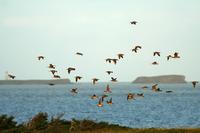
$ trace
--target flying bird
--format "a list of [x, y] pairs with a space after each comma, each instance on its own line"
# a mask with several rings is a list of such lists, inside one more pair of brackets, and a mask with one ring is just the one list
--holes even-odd
[[100, 79], [94, 78], [92, 80], [94, 85], [95, 83], [96, 85], [96, 82]]
[[71, 91], [71, 93], [75, 94], [78, 93], [77, 88], [72, 88]]
[[157, 56], [156, 55], [160, 56], [160, 52], [156, 51], [154, 53], [153, 51], [153, 56]]
[[8, 73], [8, 77], [12, 79], [15, 79], [16, 76], [9, 74]]
[[175, 52], [173, 58], [180, 58], [179, 53], [177, 52]]
[[140, 88], [145, 89], [149, 88], [147, 87], [149, 86], [143, 86]]
[[55, 69], [55, 65], [51, 64], [49, 64], [48, 68], [53, 69]]
[[84, 56], [83, 55], [83, 53], [77, 52], [76, 55]]
[[109, 96], [105, 94], [103, 94], [101, 98], [102, 98], [102, 102], [105, 100], [103, 99]]
[[107, 71], [105, 72], [109, 74], [107, 75], [109, 75], [114, 72], [112, 71]]
[[167, 91], [166, 92], [166, 93], [170, 93], [174, 92], [169, 90]]
[[134, 46], [136, 47], [131, 50], [134, 51], [136, 54], [137, 52], [137, 51], [143, 47], [140, 46]]
[[42, 59], [43, 61], [45, 57], [43, 56], [39, 56], [37, 57], [39, 61], [40, 60]]
[[158, 62], [154, 61], [153, 63], [152, 61], [152, 65], [158, 65]]
[[135, 46], [135, 49], [141, 49], [143, 47], [139, 46]]
[[158, 84], [154, 84], [152, 87], [152, 91], [158, 92], [163, 90], [159, 89], [161, 88], [157, 88]]
[[102, 107], [103, 106], [103, 102], [102, 98], [100, 98], [98, 104], [97, 105], [98, 107]]
[[55, 70], [50, 70], [50, 71], [53, 75], [58, 71]]
[[168, 60], [173, 57], [170, 55], [168, 55], [167, 57], [167, 61]]
[[158, 90], [157, 89], [158, 84], [155, 84], [152, 86], [152, 90], [154, 91]]
[[137, 96], [140, 97], [144, 97], [144, 94], [142, 93], [137, 93]]
[[192, 81], [192, 84], [195, 89], [197, 83], [199, 82], [197, 81]]
[[75, 71], [76, 69], [72, 67], [68, 67], [70, 68], [67, 68], [68, 72], [69, 75], [71, 71]]
[[111, 58], [107, 58], [106, 61], [107, 62], [111, 63], [112, 59]]
[[111, 89], [107, 83], [106, 90], [104, 92], [112, 93]]
[[134, 99], [135, 94], [133, 93], [129, 93], [127, 96], [127, 100]]
[[139, 22], [136, 21], [131, 21], [130, 23], [135, 25]]
[[120, 59], [124, 57], [124, 54], [118, 54], [118, 58]]
[[116, 65], [118, 60], [119, 59], [112, 59], [113, 63]]
[[62, 78], [58, 75], [53, 75], [53, 78], [60, 78], [58, 79]]
[[117, 78], [111, 77], [111, 81], [113, 82], [117, 82]]
[[75, 76], [75, 80], [77, 83], [79, 79], [80, 80], [83, 78], [80, 76]]
[[111, 97], [109, 101], [107, 101], [107, 105], [108, 103], [110, 105], [114, 103], [112, 103], [112, 99]]
[[99, 97], [95, 94], [94, 93], [92, 97], [91, 95], [91, 99], [97, 99]]
[[48, 84], [51, 86], [55, 85], [56, 84], [50, 83]]

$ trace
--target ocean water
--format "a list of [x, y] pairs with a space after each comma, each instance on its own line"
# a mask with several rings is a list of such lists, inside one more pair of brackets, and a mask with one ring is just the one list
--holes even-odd
[[[55, 116], [60, 113], [64, 113], [63, 118], [69, 120], [73, 118], [78, 119], [89, 119], [97, 121], [103, 121], [124, 126], [141, 128], [160, 127], [170, 128], [181, 127], [200, 127], [200, 86], [193, 88], [191, 84], [160, 84], [159, 88], [164, 91], [160, 92], [154, 92], [149, 88], [145, 90], [140, 88], [145, 84], [119, 83], [109, 83], [112, 90], [112, 92], [105, 100], [109, 100], [112, 96], [113, 105], [108, 105], [105, 101], [103, 107], [97, 107], [98, 99], [92, 100], [90, 97], [94, 94], [101, 96], [106, 87], [107, 83], [97, 83], [95, 86], [90, 83], [80, 83], [78, 84], [71, 84], [50, 86], [48, 85], [0, 85], [0, 114], [6, 114], [15, 116], [17, 122], [21, 123], [29, 120], [33, 116], [39, 112], [47, 112], [51, 116]], [[139, 97], [134, 100], [127, 101], [127, 93], [144, 93], [144, 97]], [[69, 90], [74, 87], [78, 87], [78, 94], [72, 95]], [[174, 91], [171, 93], [165, 93], [169, 90]], [[151, 86], [151, 84], [147, 84], [147, 86]]]

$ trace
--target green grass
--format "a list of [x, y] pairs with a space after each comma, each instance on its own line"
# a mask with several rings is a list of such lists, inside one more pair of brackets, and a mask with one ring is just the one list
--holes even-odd
[[1, 115], [0, 118], [0, 133], [158, 133], [200, 133], [200, 128], [179, 128], [181, 129], [174, 128], [170, 129], [158, 128], [132, 128], [124, 127], [117, 125], [109, 124], [105, 122], [100, 122], [98, 123], [94, 121], [88, 120], [76, 120], [74, 119], [70, 121], [64, 120], [60, 118], [65, 114], [61, 114], [56, 117], [52, 117], [51, 120], [48, 120], [48, 115], [49, 114], [40, 112], [36, 115], [30, 120], [24, 123], [16, 125], [18, 123], [14, 121], [14, 117], [13, 116]]

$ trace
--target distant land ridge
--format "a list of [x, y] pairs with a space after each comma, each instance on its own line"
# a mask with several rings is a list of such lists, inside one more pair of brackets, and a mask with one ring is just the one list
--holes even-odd
[[135, 83], [186, 83], [185, 78], [185, 76], [183, 75], [161, 75], [159, 76], [144, 76], [138, 77], [132, 82]]
[[70, 83], [72, 82], [68, 79], [51, 79], [49, 80], [0, 80], [0, 85], [22, 85], [37, 84], [65, 84]]

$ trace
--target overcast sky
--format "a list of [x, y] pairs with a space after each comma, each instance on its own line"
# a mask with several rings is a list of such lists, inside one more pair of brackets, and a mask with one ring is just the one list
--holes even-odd
[[[148, 76], [170, 74], [181, 74], [186, 76], [187, 80], [200, 80], [200, 52], [200, 0], [153, 0], [149, 1], [145, 0], [69, 0], [0, 0], [0, 79], [4, 79], [6, 70], [11, 74], [16, 75], [16, 79], [50, 79], [52, 76], [47, 67], [49, 63], [55, 64], [59, 74], [63, 78], [68, 78], [72, 80], [75, 75], [79, 75], [83, 77], [83, 81], [90, 81], [95, 77], [100, 79], [100, 81], [107, 81], [111, 79], [105, 72], [107, 70], [114, 70], [113, 77], [118, 77], [118, 81], [131, 81], [140, 76]], [[106, 57], [115, 58], [118, 53], [124, 53], [125, 57], [116, 66], [105, 62]], [[181, 59], [167, 61], [166, 56], [175, 52], [180, 52]], [[138, 54], [131, 53], [131, 49], [136, 45], [141, 45], [142, 47]], [[68, 76], [66, 69], [69, 66], [78, 68]], [[161, 51], [161, 57], [153, 57], [153, 51]], [[37, 60], [37, 55], [43, 55], [47, 58], [41, 62]], [[85, 53], [83, 57], [74, 55], [77, 51]], [[159, 66], [153, 66], [150, 64], [154, 61], [159, 61]], [[139, 21], [136, 26], [129, 24], [133, 20]]]

